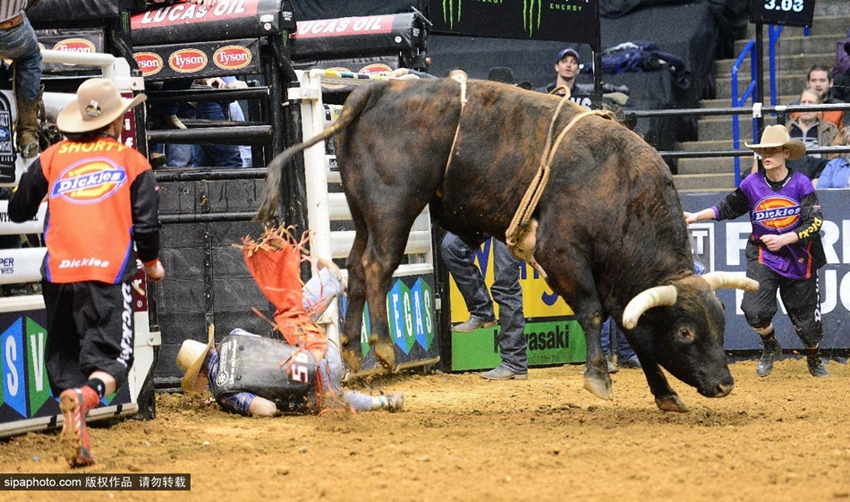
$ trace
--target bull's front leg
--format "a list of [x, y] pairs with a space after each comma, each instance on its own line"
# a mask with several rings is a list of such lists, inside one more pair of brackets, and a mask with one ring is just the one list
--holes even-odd
[[592, 313], [586, 316], [579, 316], [579, 321], [585, 333], [586, 347], [586, 369], [584, 373], [584, 388], [601, 399], [610, 400], [613, 394], [612, 389], [612, 382], [608, 370], [607, 361], [601, 346], [601, 335], [602, 317], [599, 309], [594, 309]]
[[663, 411], [685, 413], [691, 411], [683, 403], [678, 395], [669, 385], [668, 381], [659, 365], [654, 360], [645, 362], [646, 358], [640, 358], [645, 375], [651, 391], [655, 398], [656, 405]]

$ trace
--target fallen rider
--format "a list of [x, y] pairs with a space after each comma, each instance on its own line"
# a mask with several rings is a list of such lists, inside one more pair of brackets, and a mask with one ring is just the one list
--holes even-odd
[[276, 331], [282, 338], [270, 338], [235, 329], [216, 345], [211, 325], [206, 344], [195, 340], [184, 340], [175, 362], [185, 373], [181, 385], [185, 392], [199, 394], [209, 389], [214, 399], [224, 410], [248, 416], [272, 416], [278, 413], [319, 413], [325, 410], [350, 410], [354, 412], [382, 409], [401, 411], [403, 407], [403, 394], [399, 392], [374, 396], [341, 388], [342, 367], [339, 349], [336, 343], [328, 338], [316, 322], [334, 297], [345, 294], [339, 270], [331, 261], [311, 258], [318, 272], [301, 289], [298, 273], [304, 241], [296, 242], [284, 230], [269, 231], [258, 243], [246, 239], [242, 247], [248, 267], [263, 292], [278, 309], [275, 315]]

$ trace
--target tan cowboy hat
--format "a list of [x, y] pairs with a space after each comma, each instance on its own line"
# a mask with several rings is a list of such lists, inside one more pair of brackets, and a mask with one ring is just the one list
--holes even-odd
[[789, 152], [788, 160], [795, 160], [806, 154], [806, 146], [802, 141], [795, 139], [791, 139], [787, 130], [783, 125], [774, 125], [766, 127], [762, 135], [760, 144], [751, 144], [745, 143], [745, 146], [757, 152], [762, 149], [781, 147], [787, 148]]
[[119, 92], [111, 80], [100, 78], [92, 78], [82, 83], [78, 88], [76, 100], [72, 101], [61, 110], [57, 117], [56, 122], [58, 129], [66, 133], [82, 133], [96, 130], [106, 126], [120, 117], [129, 109], [134, 107], [146, 99], [146, 95], [140, 94], [132, 99], [122, 98]]
[[209, 351], [214, 345], [214, 326], [211, 324], [209, 328], [207, 344], [193, 340], [185, 340], [177, 356], [176, 363], [179, 368], [185, 371], [184, 377], [181, 382], [181, 387], [185, 392], [198, 394], [202, 393], [206, 390], [208, 382], [206, 376], [199, 376], [200, 369]]

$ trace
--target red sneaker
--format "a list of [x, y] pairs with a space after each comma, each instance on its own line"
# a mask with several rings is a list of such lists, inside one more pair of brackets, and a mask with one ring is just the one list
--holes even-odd
[[65, 458], [71, 467], [80, 467], [94, 464], [94, 459], [90, 451], [88, 433], [85, 420], [89, 410], [97, 406], [99, 400], [96, 392], [88, 386], [64, 390], [60, 396], [60, 408], [63, 414], [63, 426], [60, 437], [62, 451]]

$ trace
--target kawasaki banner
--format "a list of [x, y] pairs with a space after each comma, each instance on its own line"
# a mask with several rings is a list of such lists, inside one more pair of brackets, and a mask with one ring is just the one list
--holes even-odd
[[595, 44], [599, 33], [598, 0], [429, 0], [429, 19], [433, 24], [432, 33], [447, 33], [499, 38], [564, 41], [579, 43]]
[[[529, 367], [557, 364], [584, 362], [586, 349], [584, 334], [571, 309], [530, 266], [523, 262], [520, 267], [520, 281], [523, 291], [523, 312], [526, 318], [525, 334], [528, 344], [527, 352]], [[452, 371], [461, 371], [493, 368], [500, 364], [498, 343], [500, 326], [482, 328], [470, 333], [451, 332]], [[488, 288], [492, 286], [494, 278], [492, 246], [492, 240], [486, 240], [480, 248], [474, 251], [474, 258], [483, 275]], [[465, 303], [452, 277], [450, 278], [450, 291], [451, 317], [452, 324], [464, 321], [470, 316]], [[494, 306], [498, 318], [498, 303]]]

